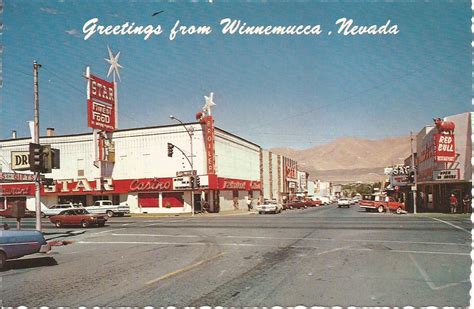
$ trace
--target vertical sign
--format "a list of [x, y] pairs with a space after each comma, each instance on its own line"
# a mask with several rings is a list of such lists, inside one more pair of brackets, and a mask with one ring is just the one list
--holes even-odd
[[108, 132], [113, 132], [115, 129], [115, 120], [116, 116], [115, 107], [115, 90], [114, 83], [109, 82], [92, 75], [90, 75], [88, 87], [88, 126], [92, 128], [102, 130]]
[[214, 124], [213, 117], [211, 116], [207, 116], [202, 119], [202, 121], [205, 125], [205, 140], [206, 152], [207, 172], [209, 174], [215, 174], [215, 137]]
[[454, 134], [434, 134], [435, 144], [435, 162], [454, 162], [456, 156]]

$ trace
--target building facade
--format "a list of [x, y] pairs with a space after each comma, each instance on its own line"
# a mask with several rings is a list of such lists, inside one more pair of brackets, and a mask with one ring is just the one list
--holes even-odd
[[[262, 191], [260, 169], [260, 146], [221, 129], [213, 127], [210, 135], [209, 124], [202, 122], [185, 124], [187, 131], [183, 125], [172, 125], [122, 130], [114, 131], [112, 138], [114, 146], [106, 161], [97, 162], [97, 141], [92, 133], [60, 136], [46, 136], [40, 138], [40, 144], [47, 145], [60, 150], [61, 160], [61, 167], [46, 176], [55, 180], [52, 186], [41, 185], [41, 203], [46, 206], [58, 203], [72, 202], [88, 205], [99, 199], [109, 199], [118, 204], [129, 204], [132, 213], [184, 213], [192, 211], [192, 203], [197, 211], [206, 200], [211, 211], [229, 210], [245, 208], [247, 199], [258, 200]], [[25, 204], [28, 209], [34, 210], [34, 183], [0, 183], [0, 207], [7, 207], [15, 203]], [[2, 172], [11, 172], [11, 151], [28, 151], [31, 138], [0, 140], [0, 155], [3, 159]], [[199, 180], [192, 191], [190, 179], [192, 174], [189, 160], [191, 156], [191, 145], [188, 130], [192, 132], [193, 153], [192, 158], [194, 173]], [[172, 143], [174, 147], [172, 157], [168, 156], [168, 143]]]
[[471, 163], [472, 153], [472, 113], [464, 113], [446, 117], [443, 120], [455, 123], [455, 130], [451, 133], [442, 133], [434, 126], [426, 126], [416, 135], [416, 157], [417, 177], [416, 181], [417, 191], [417, 211], [449, 212], [449, 199], [451, 194], [456, 195], [458, 202], [458, 212], [461, 211], [461, 202], [463, 197], [467, 194], [471, 194], [472, 186], [472, 167]]

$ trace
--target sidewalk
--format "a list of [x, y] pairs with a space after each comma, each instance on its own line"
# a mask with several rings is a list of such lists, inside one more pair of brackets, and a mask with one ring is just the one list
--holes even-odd
[[[194, 217], [216, 217], [227, 216], [248, 215], [254, 215], [258, 213], [255, 210], [249, 211], [245, 209], [239, 209], [237, 210], [225, 210], [218, 213], [196, 213]], [[178, 217], [192, 217], [191, 213], [168, 214], [163, 214], [151, 213], [147, 214], [141, 213], [132, 213], [129, 217], [140, 218], [155, 218]]]
[[409, 213], [409, 215], [419, 217], [428, 217], [432, 218], [434, 217], [439, 218], [443, 218], [462, 219], [470, 219], [472, 214], [471, 213], [467, 214], [462, 214], [458, 213], [454, 214], [446, 213], [416, 213], [418, 214]]

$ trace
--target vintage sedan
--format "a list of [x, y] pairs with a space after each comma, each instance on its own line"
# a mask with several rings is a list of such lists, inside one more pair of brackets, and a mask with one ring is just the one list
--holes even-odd
[[58, 228], [65, 226], [82, 226], [84, 229], [92, 225], [96, 225], [100, 227], [105, 225], [105, 223], [108, 219], [107, 215], [91, 214], [86, 210], [82, 208], [75, 209], [71, 209], [65, 210], [61, 212], [57, 215], [50, 217], [50, 221]]
[[16, 230], [12, 231], [8, 230], [2, 230], [0, 233], [0, 269], [5, 268], [6, 260], [11, 259], [19, 258], [23, 256], [38, 253], [46, 253], [51, 250], [51, 246], [46, 241], [42, 233], [38, 231]]
[[352, 199], [348, 198], [343, 197], [338, 200], [338, 205], [339, 209], [341, 207], [347, 207], [349, 208], [351, 204], [351, 200]]
[[284, 207], [280, 204], [279, 204], [274, 200], [265, 200], [263, 204], [257, 205], [257, 210], [259, 214], [270, 213], [274, 213], [274, 214], [282, 212], [283, 208]]

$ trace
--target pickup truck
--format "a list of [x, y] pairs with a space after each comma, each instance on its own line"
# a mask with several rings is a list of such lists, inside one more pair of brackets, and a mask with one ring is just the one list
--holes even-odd
[[405, 204], [397, 201], [392, 197], [376, 196], [368, 197], [364, 197], [359, 203], [359, 208], [365, 208], [366, 211], [375, 210], [381, 213], [385, 211], [396, 211], [397, 215], [405, 211]]
[[86, 206], [85, 209], [91, 213], [96, 214], [107, 214], [108, 217], [111, 217], [115, 215], [119, 216], [123, 216], [130, 213], [130, 207], [127, 205], [113, 205], [112, 201], [108, 200], [96, 200], [92, 206]]

